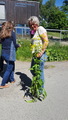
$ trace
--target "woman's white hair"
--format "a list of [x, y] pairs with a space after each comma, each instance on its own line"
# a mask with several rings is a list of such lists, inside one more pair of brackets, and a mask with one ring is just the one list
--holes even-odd
[[28, 19], [28, 23], [32, 22], [33, 23], [38, 25], [39, 27], [39, 21], [38, 17], [34, 16], [32, 16]]

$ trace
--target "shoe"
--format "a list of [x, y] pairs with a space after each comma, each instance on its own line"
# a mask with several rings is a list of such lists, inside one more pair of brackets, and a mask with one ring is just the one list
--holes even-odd
[[11, 82], [11, 84], [15, 83], [15, 80]]
[[3, 86], [0, 86], [0, 89], [7, 88], [11, 85], [7, 85], [7, 84]]

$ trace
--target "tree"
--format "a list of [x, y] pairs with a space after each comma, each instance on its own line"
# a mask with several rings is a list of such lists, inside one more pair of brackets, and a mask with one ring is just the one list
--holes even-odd
[[65, 12], [67, 15], [68, 13], [68, 0], [64, 0], [63, 3], [63, 7], [62, 5], [61, 10]]
[[63, 3], [66, 5], [68, 5], [68, 0], [64, 0]]
[[62, 11], [57, 7], [55, 5], [55, 0], [50, 0], [45, 3], [47, 4], [41, 5], [40, 11], [40, 15], [42, 16], [42, 19], [43, 17], [45, 21], [42, 20], [42, 25], [45, 25], [43, 26], [51, 29], [65, 29], [63, 28], [68, 26], [67, 17], [67, 16], [64, 11]]
[[65, 29], [65, 26], [66, 28], [68, 24], [66, 14], [58, 9], [54, 8], [52, 8], [49, 14], [48, 21], [48, 28], [53, 29]]
[[57, 0], [50, 0], [48, 1], [47, 1], [45, 5], [47, 9], [51, 9], [50, 8], [55, 6], [55, 1]]
[[40, 13], [41, 17], [45, 19], [47, 22], [48, 18], [50, 9], [55, 6], [55, 0], [50, 0], [46, 2], [46, 4], [40, 6]]

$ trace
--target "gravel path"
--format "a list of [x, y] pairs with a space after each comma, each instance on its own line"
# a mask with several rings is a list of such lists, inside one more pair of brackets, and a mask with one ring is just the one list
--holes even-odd
[[[47, 96], [45, 100], [42, 101], [42, 102], [38, 100], [37, 102], [33, 103], [29, 103], [25, 102], [24, 98], [23, 97], [25, 93], [25, 89], [30, 85], [31, 79], [32, 78], [31, 74], [29, 70], [30, 66], [30, 62], [26, 62], [16, 61], [15, 77], [16, 81], [14, 84], [13, 84], [8, 88], [0, 89], [0, 120], [68, 120], [68, 61], [60, 62], [46, 62], [45, 67], [45, 87], [47, 92]], [[24, 81], [24, 89], [23, 91], [21, 84], [19, 83], [23, 83]], [[2, 76], [0, 76], [0, 83], [2, 79]]]

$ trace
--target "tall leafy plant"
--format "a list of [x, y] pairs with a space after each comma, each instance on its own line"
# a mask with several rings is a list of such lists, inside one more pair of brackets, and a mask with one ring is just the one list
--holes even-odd
[[32, 66], [31, 70], [33, 70], [35, 74], [32, 78], [32, 83], [30, 88], [30, 92], [32, 95], [34, 100], [36, 100], [36, 98], [40, 99], [44, 99], [47, 95], [47, 94], [44, 88], [42, 87], [44, 83], [43, 83], [42, 79], [40, 79], [41, 72], [40, 67], [40, 61], [34, 54], [34, 60], [35, 64], [36, 65]]
[[37, 53], [41, 51], [41, 46], [39, 45], [35, 46], [37, 45], [33, 45], [31, 46], [34, 50], [33, 56], [34, 62], [35, 63], [32, 67], [32, 68], [29, 69], [32, 70], [33, 70], [35, 75], [32, 77], [32, 83], [30, 88], [30, 92], [34, 101], [37, 99], [35, 98], [40, 99], [41, 99], [41, 100], [45, 98], [47, 95], [47, 94], [44, 88], [42, 87], [44, 83], [43, 83], [42, 79], [40, 79], [41, 72], [40, 68], [40, 64], [41, 60], [37, 57]]

